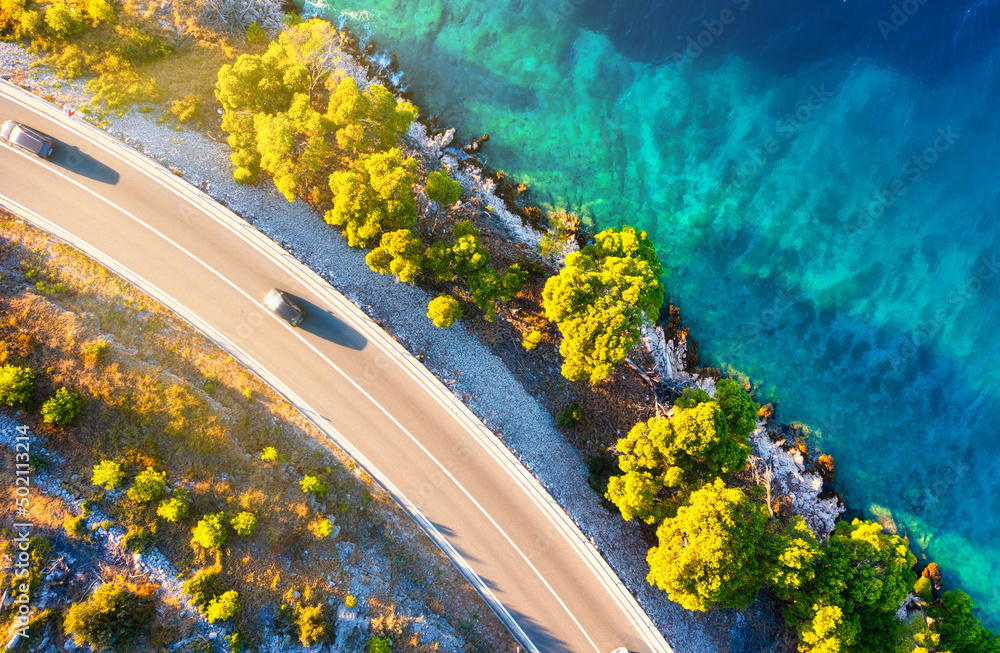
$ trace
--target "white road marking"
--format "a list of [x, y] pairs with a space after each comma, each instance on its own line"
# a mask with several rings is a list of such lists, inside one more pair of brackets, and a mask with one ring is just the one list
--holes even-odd
[[[618, 593], [612, 591], [611, 584], [621, 585], [621, 581], [612, 570], [613, 581], [610, 583], [600, 575], [595, 565], [580, 548], [581, 543], [571, 536], [553, 517], [549, 511], [550, 507], [526, 487], [524, 483], [533, 483], [542, 487], [533, 476], [529, 479], [519, 477], [493, 448], [489, 447], [475, 431], [480, 430], [468, 424], [469, 416], [456, 414], [456, 410], [428, 386], [429, 380], [416, 375], [411, 368], [400, 361], [394, 351], [378, 340], [369, 339], [384, 353], [407, 375], [421, 386], [428, 395], [450, 414], [454, 416], [456, 420], [500, 466], [528, 498], [544, 515], [576, 553], [629, 620], [646, 642], [656, 648], [656, 643], [650, 640], [647, 631], [651, 628], [656, 630], [652, 623], [642, 623], [635, 616], [630, 608]], [[215, 215], [209, 213], [216, 222], [262, 254], [283, 272], [290, 272], [304, 285], [317, 290], [313, 281], [303, 274], [297, 266], [305, 266], [293, 257], [296, 267], [284, 265], [273, 257], [276, 253], [266, 248], [240, 228], [227, 220], [221, 220]], [[144, 169], [128, 157], [108, 147], [98, 139], [88, 141], [147, 177], [151, 178], [165, 188], [179, 197], [200, 213], [206, 212], [193, 198], [159, 176]], [[359, 320], [353, 312], [335, 304], [325, 292], [319, 292], [321, 299], [332, 311], [363, 332], [371, 328]], [[27, 109], [50, 120], [55, 120], [19, 98], [7, 95], [7, 97]], [[202, 193], [193, 187], [190, 192], [197, 195]], [[211, 202], [218, 204], [212, 197]], [[574, 522], [573, 527], [580, 529]], [[672, 650], [666, 644], [667, 651]], [[279, 247], [282, 253], [288, 254]], [[271, 239], [261, 233], [264, 238]], [[625, 589], [632, 599], [631, 594]], [[656, 635], [660, 636], [657, 629]]]
[[[182, 252], [265, 312], [278, 322], [331, 367], [335, 370], [387, 417], [450, 479], [500, 533], [549, 591], [597, 653], [601, 651], [574, 615], [540, 572], [505, 531], [470, 493], [435, 456], [386, 409], [337, 365], [310, 343], [295, 329], [261, 305], [259, 301], [244, 291], [227, 278], [178, 243], [125, 209], [61, 172], [43, 164], [26, 153], [17, 152], [21, 155], [69, 182], [128, 217]], [[160, 289], [151, 283], [151, 287]]]

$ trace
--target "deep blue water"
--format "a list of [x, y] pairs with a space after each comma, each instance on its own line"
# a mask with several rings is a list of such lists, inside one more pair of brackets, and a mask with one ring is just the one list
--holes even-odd
[[1000, 346], [1000, 219], [1000, 62], [993, 61], [1000, 36], [1000, 2], [781, 0], [666, 1], [512, 0], [484, 3], [467, 0], [324, 0], [323, 14], [369, 32], [379, 45], [397, 54], [423, 110], [443, 115], [466, 139], [488, 131], [490, 163], [532, 184], [535, 199], [548, 208], [573, 210], [601, 227], [630, 222], [651, 232], [668, 272], [667, 289], [700, 343], [703, 361], [751, 380], [759, 398], [777, 400], [781, 419], [802, 423], [837, 461], [838, 487], [852, 506], [908, 535], [914, 551], [942, 563], [948, 583], [971, 593], [987, 626], [1000, 628]]

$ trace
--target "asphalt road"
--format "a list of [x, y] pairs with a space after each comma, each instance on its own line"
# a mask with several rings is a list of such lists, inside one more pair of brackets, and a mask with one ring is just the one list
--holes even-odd
[[[311, 280], [175, 190], [179, 180], [163, 180], [84, 136], [71, 121], [43, 114], [6, 89], [0, 89], [0, 120], [15, 119], [51, 135], [56, 141], [54, 157], [45, 162], [0, 144], [0, 195], [61, 228], [72, 242], [110, 262], [187, 317], [210, 336], [239, 351], [324, 430], [346, 440], [368, 472], [381, 481], [446, 551], [461, 558], [456, 565], [481, 579], [480, 590], [491, 606], [530, 650], [608, 653], [620, 645], [635, 653], [670, 650], [641, 614], [580, 550], [581, 543], [557, 524], [533, 490], [461, 420], [450, 403], [398, 359], [371, 326], [343, 309]], [[262, 306], [264, 293], [277, 286], [297, 297], [309, 315], [300, 329], [292, 329]]]

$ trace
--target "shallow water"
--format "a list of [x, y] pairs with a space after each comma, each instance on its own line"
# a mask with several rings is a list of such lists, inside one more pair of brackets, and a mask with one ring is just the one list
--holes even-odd
[[743, 374], [759, 385], [757, 398], [777, 400], [782, 420], [802, 422], [837, 460], [838, 487], [852, 506], [908, 532], [913, 549], [940, 562], [949, 585], [960, 586], [974, 597], [985, 625], [1000, 629], [1000, 437], [995, 426], [1000, 416], [1000, 314], [996, 309], [1000, 283], [1000, 128], [997, 50], [1000, 4], [984, 2], [902, 2], [714, 0], [678, 2], [567, 0], [439, 1], [327, 0], [321, 14], [371, 34], [379, 47], [395, 53], [420, 106], [457, 126], [463, 139], [490, 132], [489, 163], [532, 185], [535, 200], [549, 208], [572, 210], [603, 226], [631, 223], [651, 232], [668, 273], [667, 291], [700, 343], [703, 362]]

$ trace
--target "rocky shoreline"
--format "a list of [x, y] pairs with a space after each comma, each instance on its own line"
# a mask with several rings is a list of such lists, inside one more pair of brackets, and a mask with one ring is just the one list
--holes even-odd
[[[461, 183], [464, 192], [477, 199], [482, 206], [490, 208], [488, 213], [511, 237], [535, 249], [546, 235], [543, 230], [544, 214], [539, 208], [525, 201], [502, 172], [491, 170], [477, 155], [488, 140], [488, 134], [464, 146], [453, 146], [455, 127], [441, 127], [439, 117], [419, 115], [405, 137], [429, 160], [436, 160], [453, 178]], [[755, 455], [770, 475], [778, 497], [787, 497], [792, 513], [802, 515], [821, 541], [833, 530], [835, 521], [846, 509], [841, 497], [827, 487], [833, 476], [826, 469], [812, 462], [824, 456], [791, 441], [789, 426], [772, 425], [769, 418], [762, 418], [750, 437]], [[696, 367], [697, 353], [689, 351], [687, 331], [674, 329], [673, 337], [668, 337], [662, 324], [645, 328], [642, 342], [655, 364], [653, 369], [644, 371], [648, 378], [656, 377], [663, 390], [692, 386], [701, 388], [714, 396], [718, 370], [703, 370]], [[379, 82], [394, 92], [398, 98], [412, 101], [412, 93], [400, 83], [404, 75], [398, 68], [395, 56], [377, 51], [371, 40], [365, 43], [341, 25], [347, 35], [342, 46], [351, 58], [351, 71], [366, 71], [369, 83]], [[585, 242], [587, 235], [580, 232], [579, 239]], [[576, 248], [584, 243], [574, 241]]]

